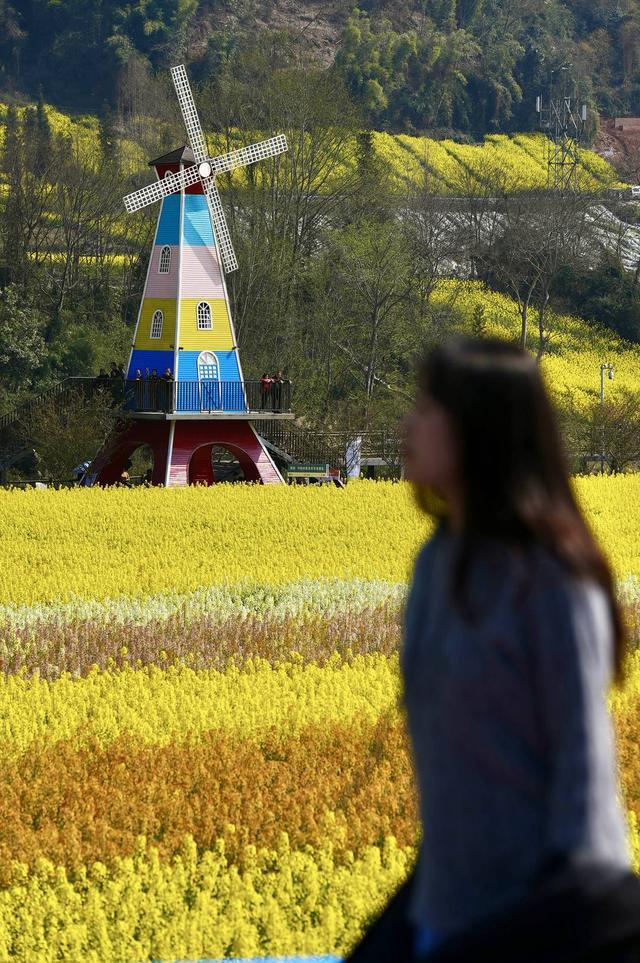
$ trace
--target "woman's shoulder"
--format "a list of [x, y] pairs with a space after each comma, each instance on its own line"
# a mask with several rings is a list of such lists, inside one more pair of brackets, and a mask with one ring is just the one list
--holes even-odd
[[563, 634], [563, 630], [596, 650], [604, 639], [610, 640], [612, 628], [610, 602], [607, 590], [595, 578], [576, 574], [556, 553], [546, 546], [538, 544], [529, 551], [529, 583], [526, 602], [526, 616], [531, 625], [536, 624], [557, 645], [558, 636]]
[[452, 541], [453, 537], [446, 527], [446, 525], [441, 521], [434, 530], [431, 536], [423, 543], [416, 556], [414, 564], [414, 580], [426, 574], [428, 570], [439, 553]]
[[549, 546], [541, 542], [535, 542], [526, 548], [521, 554], [521, 566], [528, 574], [532, 587], [542, 594], [556, 595], [579, 594], [595, 595], [606, 594], [605, 590], [593, 577], [577, 574], [565, 560]]

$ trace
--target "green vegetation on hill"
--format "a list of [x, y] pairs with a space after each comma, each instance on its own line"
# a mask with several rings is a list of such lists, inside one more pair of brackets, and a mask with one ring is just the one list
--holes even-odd
[[146, 96], [142, 88], [177, 61], [187, 62], [195, 79], [233, 80], [239, 73], [259, 72], [265, 62], [275, 68], [313, 62], [340, 75], [364, 115], [364, 123], [395, 132], [424, 132], [433, 128], [454, 129], [477, 136], [487, 132], [536, 129], [535, 94], [547, 88], [551, 71], [568, 62], [582, 97], [596, 109], [607, 114], [640, 113], [640, 13], [634, 0], [462, 0], [318, 0], [295, 5], [269, 0], [44, 0], [0, 3], [0, 91], [33, 99], [41, 88], [48, 100], [73, 110], [116, 108], [121, 102]]

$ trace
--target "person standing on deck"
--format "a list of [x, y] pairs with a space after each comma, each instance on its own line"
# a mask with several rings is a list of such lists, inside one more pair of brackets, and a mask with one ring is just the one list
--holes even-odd
[[272, 381], [271, 377], [265, 372], [260, 379], [261, 387], [261, 407], [263, 410], [268, 408], [269, 404]]

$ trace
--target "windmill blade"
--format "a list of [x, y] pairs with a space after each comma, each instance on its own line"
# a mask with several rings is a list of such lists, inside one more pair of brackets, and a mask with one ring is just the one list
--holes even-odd
[[238, 266], [220, 197], [213, 178], [202, 181], [216, 235], [216, 239], [220, 249], [224, 271], [228, 274], [236, 270]]
[[200, 174], [196, 165], [191, 165], [178, 173], [169, 173], [163, 178], [136, 191], [124, 197], [125, 208], [128, 212], [132, 213], [171, 194], [177, 193], [184, 188], [200, 182]]
[[196, 166], [207, 159], [207, 150], [204, 136], [189, 83], [184, 65], [179, 65], [170, 69], [176, 92], [180, 105], [190, 144], [195, 156]]
[[232, 151], [228, 153], [209, 160], [213, 173], [227, 172], [285, 152], [288, 148], [285, 135], [281, 134], [258, 143]]

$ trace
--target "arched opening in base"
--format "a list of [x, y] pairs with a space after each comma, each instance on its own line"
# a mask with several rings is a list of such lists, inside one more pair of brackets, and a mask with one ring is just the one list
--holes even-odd
[[143, 444], [135, 449], [129, 456], [126, 465], [126, 469], [132, 484], [151, 484], [153, 480], [154, 464], [154, 452], [152, 447], [147, 444]]
[[244, 470], [237, 456], [234, 452], [222, 445], [213, 445], [211, 449], [211, 461], [214, 479], [217, 482], [245, 482], [246, 478]]
[[169, 425], [166, 421], [138, 422], [123, 421], [117, 424], [92, 464], [85, 484], [107, 486], [121, 483], [123, 472], [127, 472], [134, 482], [140, 482], [146, 477], [155, 485], [162, 485], [165, 481], [167, 450], [169, 439]]
[[189, 484], [199, 484], [210, 485], [222, 482], [253, 482], [261, 480], [258, 468], [248, 453], [236, 445], [209, 444], [200, 447], [194, 451], [189, 463]]

